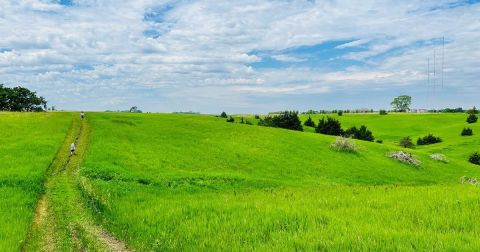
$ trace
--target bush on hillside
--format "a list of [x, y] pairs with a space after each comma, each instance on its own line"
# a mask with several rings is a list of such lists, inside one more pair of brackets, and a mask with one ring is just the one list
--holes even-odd
[[260, 121], [258, 125], [263, 126], [271, 127], [275, 127], [293, 130], [302, 131], [303, 131], [303, 126], [302, 128], [301, 122], [298, 116], [298, 112], [296, 111], [285, 111], [277, 115], [271, 116], [270, 115], [265, 117], [264, 119], [260, 119]]
[[352, 139], [348, 138], [341, 137], [337, 137], [335, 141], [331, 144], [331, 148], [332, 148], [338, 151], [347, 152], [357, 152], [358, 148], [357, 150], [356, 144], [355, 144]]
[[220, 117], [225, 118], [227, 118], [228, 117], [226, 113], [227, 112], [222, 112], [220, 116]]
[[406, 153], [402, 151], [397, 151], [399, 152], [393, 152], [388, 154], [389, 157], [393, 159], [397, 160], [401, 162], [416, 166], [420, 166], [421, 164], [421, 162], [413, 157], [413, 155], [409, 153]]
[[478, 117], [474, 114], [470, 114], [467, 118], [467, 123], [476, 123], [478, 121]]
[[381, 115], [387, 115], [387, 111], [385, 110], [380, 110], [379, 113]]
[[474, 152], [476, 153], [471, 154], [469, 158], [469, 162], [473, 164], [480, 165], [480, 154], [478, 152]]
[[337, 116], [343, 116], [343, 111], [341, 110], [339, 110], [337, 114], [339, 115]]
[[382, 144], [383, 142], [383, 140], [376, 140], [376, 143]]
[[246, 119], [245, 124], [249, 125], [253, 125], [253, 123], [251, 121], [247, 120]]
[[309, 117], [305, 122], [304, 124], [305, 126], [314, 127], [316, 126], [314, 121], [312, 119], [310, 115]]
[[422, 138], [418, 138], [417, 143], [417, 145], [428, 145], [442, 142], [442, 139], [440, 137], [436, 137], [431, 134], [427, 135]]
[[435, 154], [431, 154], [429, 157], [433, 160], [445, 163], [449, 163], [448, 162], [445, 155], [438, 153], [433, 153]]
[[315, 130], [318, 133], [338, 136], [343, 135], [344, 132], [339, 121], [338, 120], [331, 117], [322, 117], [322, 119], [320, 119], [318, 124]]
[[473, 134], [473, 130], [470, 128], [464, 128], [462, 131], [461, 136], [472, 136]]
[[361, 126], [358, 130], [355, 126], [350, 128], [345, 131], [345, 136], [351, 137], [355, 139], [363, 140], [368, 141], [374, 141], [375, 138], [374, 137], [371, 131], [367, 129], [367, 127], [363, 125], [361, 125]]
[[461, 184], [469, 184], [477, 186], [479, 185], [479, 183], [478, 179], [474, 177], [462, 176], [460, 179]]
[[260, 117], [257, 113], [254, 117], [256, 119], [260, 119]]
[[399, 144], [401, 147], [408, 148], [413, 148], [414, 146], [414, 144], [411, 138], [408, 136], [409, 137], [405, 137], [401, 139], [400, 138]]
[[231, 115], [226, 121], [229, 122], [233, 123], [235, 120]]

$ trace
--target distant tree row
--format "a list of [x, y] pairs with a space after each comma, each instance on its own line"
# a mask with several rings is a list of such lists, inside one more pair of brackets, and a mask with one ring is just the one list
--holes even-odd
[[371, 113], [375, 112], [375, 110], [366, 108], [361, 108], [363, 109], [358, 109], [348, 110], [350, 109], [344, 110], [340, 110], [336, 109], [332, 110], [313, 110], [311, 109], [303, 112], [300, 114], [337, 114], [341, 116], [344, 113], [348, 114], [349, 113]]
[[47, 110], [47, 101], [42, 97], [36, 95], [36, 92], [31, 91], [28, 89], [20, 86], [11, 88], [7, 87], [0, 83], [0, 111], [23, 111], [27, 112], [34, 111], [43, 111]]

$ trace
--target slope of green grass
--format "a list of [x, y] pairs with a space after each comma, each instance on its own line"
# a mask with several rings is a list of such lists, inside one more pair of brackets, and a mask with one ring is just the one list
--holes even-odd
[[37, 198], [42, 189], [44, 174], [62, 142], [71, 123], [72, 115], [68, 113], [0, 113], [0, 237], [0, 248], [5, 251], [14, 251], [19, 249], [23, 240], [25, 239], [30, 226]]
[[[98, 217], [111, 232], [139, 250], [269, 250], [317, 249], [339, 250], [356, 249], [383, 250], [387, 248], [404, 250], [421, 249], [451, 249], [470, 250], [478, 247], [477, 235], [480, 231], [471, 221], [479, 216], [475, 209], [480, 206], [478, 188], [470, 185], [459, 185], [459, 178], [464, 175], [480, 178], [480, 168], [466, 162], [466, 152], [473, 151], [479, 141], [478, 134], [468, 139], [459, 136], [464, 120], [458, 115], [436, 115], [432, 118], [423, 119], [418, 115], [390, 115], [380, 118], [374, 116], [345, 116], [340, 119], [347, 126], [365, 124], [380, 138], [385, 139], [385, 144], [356, 141], [361, 151], [357, 154], [336, 152], [328, 147], [335, 137], [317, 134], [238, 124], [226, 123], [224, 119], [197, 115], [127, 114], [90, 114], [92, 126], [91, 143], [81, 172], [94, 210]], [[401, 136], [417, 137], [428, 133], [438, 134], [446, 141], [438, 145], [423, 147], [410, 151], [423, 162], [421, 168], [415, 168], [390, 159], [385, 156], [387, 152], [400, 149], [393, 144]], [[430, 160], [427, 155], [434, 151], [446, 154], [449, 162], [445, 164]], [[480, 130], [476, 124], [473, 132]]]

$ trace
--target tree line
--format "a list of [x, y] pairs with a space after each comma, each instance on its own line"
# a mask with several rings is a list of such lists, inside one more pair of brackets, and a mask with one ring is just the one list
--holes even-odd
[[7, 87], [0, 83], [0, 111], [8, 111], [29, 112], [36, 111], [34, 112], [47, 111], [47, 101], [41, 96], [37, 96], [36, 92], [30, 91], [29, 89], [19, 86], [11, 88]]

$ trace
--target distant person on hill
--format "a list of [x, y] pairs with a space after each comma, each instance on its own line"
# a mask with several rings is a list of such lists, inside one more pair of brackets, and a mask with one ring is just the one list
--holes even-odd
[[81, 120], [83, 120], [85, 115], [83, 111], [82, 110], [80, 114]]
[[72, 143], [70, 146], [70, 155], [76, 154], [75, 153], [76, 148], [75, 143]]

